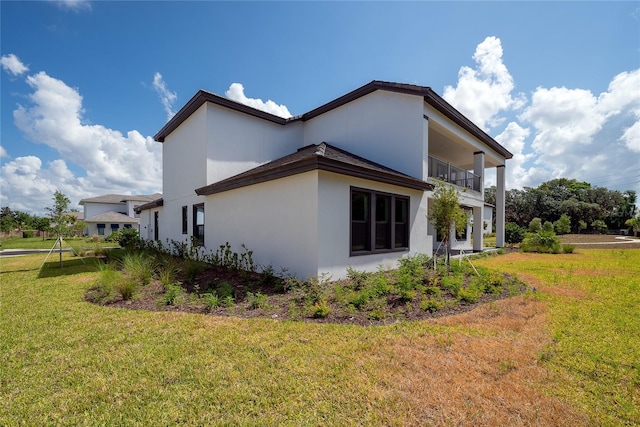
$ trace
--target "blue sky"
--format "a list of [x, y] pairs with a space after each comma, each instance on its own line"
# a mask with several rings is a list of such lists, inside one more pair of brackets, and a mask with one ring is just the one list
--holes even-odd
[[21, 2], [1, 1], [1, 160], [0, 205], [41, 214], [57, 188], [69, 196], [74, 206], [81, 198], [110, 193], [152, 193], [161, 190], [161, 145], [151, 138], [200, 88], [269, 110], [297, 116], [375, 79], [430, 86], [516, 155], [507, 164], [507, 188], [534, 186], [556, 177], [574, 178], [609, 188], [640, 191], [640, 4], [636, 2], [186, 2], [157, 1], [119, 2]]

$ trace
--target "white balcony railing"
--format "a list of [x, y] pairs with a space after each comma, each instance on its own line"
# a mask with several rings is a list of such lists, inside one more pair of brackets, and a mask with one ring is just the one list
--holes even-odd
[[477, 191], [480, 191], [481, 185], [481, 176], [477, 175], [472, 172], [461, 169], [454, 166], [447, 162], [442, 161], [431, 156], [429, 156], [428, 168], [428, 176], [432, 178], [436, 178], [461, 187]]

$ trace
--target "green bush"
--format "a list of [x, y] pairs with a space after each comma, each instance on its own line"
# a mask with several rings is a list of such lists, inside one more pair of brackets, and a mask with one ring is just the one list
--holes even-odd
[[439, 300], [435, 298], [429, 297], [430, 298], [426, 298], [421, 301], [421, 309], [426, 312], [434, 313], [442, 309], [443, 305], [442, 301]]
[[138, 283], [134, 280], [130, 278], [117, 281], [114, 286], [115, 288], [121, 296], [123, 300], [131, 300], [137, 291]]
[[521, 228], [518, 224], [511, 222], [505, 223], [505, 241], [510, 244], [517, 244], [522, 242], [525, 236], [526, 229]]
[[556, 233], [560, 235], [565, 234], [567, 234], [571, 232], [571, 219], [568, 215], [564, 214], [562, 214], [562, 216], [558, 220], [554, 222], [554, 228]]
[[566, 244], [562, 246], [562, 249], [563, 253], [568, 254], [573, 253], [575, 249], [575, 245], [570, 244]]
[[232, 284], [229, 284], [231, 283], [225, 281], [225, 282], [220, 283], [216, 289], [216, 293], [218, 297], [222, 300], [224, 300], [229, 297], [234, 298], [235, 294], [235, 289]]
[[440, 287], [445, 290], [449, 291], [453, 297], [458, 297], [459, 292], [461, 289], [463, 281], [463, 277], [459, 276], [446, 276], [446, 275], [440, 278]]
[[34, 232], [32, 231], [23, 231], [22, 234], [23, 238], [30, 238], [34, 237]]
[[536, 217], [537, 218], [533, 218], [529, 224], [529, 231], [533, 233], [536, 233], [542, 230], [542, 221], [540, 218]]
[[182, 287], [178, 281], [177, 283], [169, 284], [165, 286], [165, 293], [163, 297], [163, 301], [165, 305], [172, 305], [176, 304], [183, 295], [184, 291]]
[[258, 292], [257, 293], [247, 292], [246, 298], [249, 305], [249, 309], [253, 310], [260, 308], [266, 308], [268, 300], [268, 296]]
[[324, 299], [317, 301], [313, 306], [311, 310], [311, 313], [312, 317], [317, 318], [324, 318], [328, 316], [331, 312], [331, 310], [327, 303], [328, 302]]
[[220, 306], [220, 301], [219, 296], [214, 293], [206, 293], [201, 295], [201, 298], [204, 303], [206, 311], [211, 311], [219, 306]]
[[460, 289], [458, 293], [458, 299], [462, 302], [471, 303], [475, 303], [480, 297], [482, 293], [476, 287], [469, 287]]
[[149, 284], [153, 276], [155, 267], [154, 259], [142, 252], [127, 252], [124, 256], [122, 260], [123, 267], [126, 273], [134, 280], [143, 285]]

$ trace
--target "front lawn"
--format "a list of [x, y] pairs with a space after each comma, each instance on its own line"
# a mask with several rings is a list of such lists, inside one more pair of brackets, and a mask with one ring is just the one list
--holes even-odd
[[283, 425], [288, 426], [411, 425], [541, 425], [633, 425], [638, 423], [639, 357], [638, 283], [640, 251], [586, 251], [569, 255], [509, 254], [477, 262], [515, 274], [537, 288], [536, 292], [480, 305], [476, 309], [452, 316], [380, 326], [339, 325], [257, 318], [249, 319], [167, 311], [125, 310], [88, 303], [83, 297], [102, 274], [95, 265], [64, 253], [64, 269], [55, 260], [39, 271], [42, 255], [0, 259], [0, 358], [0, 425]]

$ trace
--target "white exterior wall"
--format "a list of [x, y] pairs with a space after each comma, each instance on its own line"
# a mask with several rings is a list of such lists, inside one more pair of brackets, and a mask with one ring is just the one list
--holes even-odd
[[[395, 267], [399, 258], [410, 254], [425, 253], [430, 256], [432, 252], [432, 239], [427, 234], [427, 205], [428, 193], [362, 179], [358, 179], [328, 172], [321, 171], [318, 189], [318, 205], [319, 209], [318, 222], [319, 237], [318, 246], [318, 274], [329, 273], [334, 280], [346, 277], [346, 268], [350, 266], [357, 270], [376, 271], [380, 265], [384, 266]], [[410, 232], [409, 251], [380, 253], [368, 255], [350, 256], [350, 217], [351, 187], [384, 192], [409, 197], [410, 218], [409, 231]]]
[[125, 203], [116, 203], [112, 204], [104, 203], [84, 203], [84, 218], [87, 219], [93, 216], [109, 212], [117, 212], [127, 214], [127, 209]]
[[292, 153], [303, 145], [302, 123], [293, 123], [285, 125], [278, 124], [213, 104], [207, 104], [207, 143], [206, 152], [207, 164], [206, 185], [211, 184], [238, 174], [268, 162]]
[[272, 266], [278, 274], [281, 267], [289, 267], [289, 273], [301, 278], [306, 278], [317, 274], [318, 209], [317, 202], [317, 170], [212, 195], [206, 197], [205, 210], [205, 246], [208, 252], [214, 252], [223, 244], [229, 242], [234, 252], [241, 253], [243, 244], [253, 252], [253, 261], [263, 267]]
[[324, 142], [419, 179], [423, 179], [423, 160], [426, 156], [424, 138], [423, 98], [414, 96], [378, 90], [332, 110], [305, 122], [304, 127], [304, 146]]
[[[207, 185], [206, 176], [207, 161], [206, 156], [207, 124], [206, 103], [195, 112], [170, 134], [166, 137], [163, 146], [163, 207], [143, 212], [150, 212], [151, 217], [145, 231], [141, 226], [141, 235], [149, 234], [153, 240], [153, 212], [159, 210], [159, 238], [164, 244], [167, 240], [182, 241], [188, 241], [192, 233], [192, 205], [204, 202], [204, 198], [196, 195], [195, 189]], [[188, 235], [182, 235], [182, 209], [184, 205], [188, 206]]]

